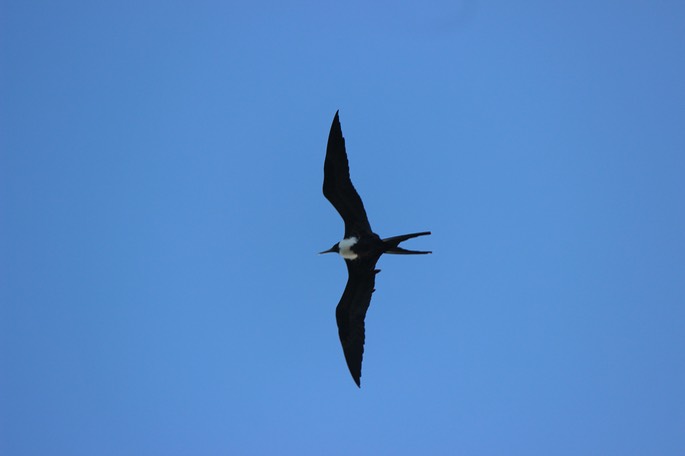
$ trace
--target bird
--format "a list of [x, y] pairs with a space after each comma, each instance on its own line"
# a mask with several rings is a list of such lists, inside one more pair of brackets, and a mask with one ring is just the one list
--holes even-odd
[[398, 246], [401, 242], [420, 236], [431, 235], [430, 230], [381, 239], [379, 235], [372, 231], [363, 203], [350, 178], [348, 158], [339, 118], [339, 110], [334, 117], [328, 138], [324, 168], [323, 193], [326, 199], [332, 204], [344, 221], [344, 238], [320, 254], [337, 253], [344, 259], [348, 273], [348, 279], [344, 290], [336, 309], [336, 318], [339, 336], [347, 366], [357, 387], [361, 388], [361, 370], [365, 339], [365, 317], [370, 304], [372, 294], [375, 290], [375, 276], [381, 271], [375, 266], [383, 253], [408, 255], [429, 254], [433, 252], [408, 250]]

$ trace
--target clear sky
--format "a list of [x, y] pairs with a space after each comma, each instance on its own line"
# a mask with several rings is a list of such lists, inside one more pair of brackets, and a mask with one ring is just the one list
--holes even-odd
[[[685, 448], [685, 3], [676, 1], [427, 1], [417, 2], [54, 1], [5, 0], [0, 3], [0, 454], [10, 456], [39, 455], [684, 455]], [[365, 202], [373, 229], [383, 237], [431, 229], [434, 235], [409, 241], [406, 248], [434, 250], [433, 256], [383, 257], [369, 314], [361, 390], [350, 379], [338, 339], [334, 310], [346, 282], [346, 270], [340, 257], [316, 255], [343, 237], [342, 220], [321, 193], [324, 154], [330, 123], [339, 108], [354, 183]]]

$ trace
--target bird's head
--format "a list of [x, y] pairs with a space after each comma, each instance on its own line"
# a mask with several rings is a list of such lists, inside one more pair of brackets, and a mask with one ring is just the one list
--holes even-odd
[[338, 253], [340, 252], [339, 243], [335, 243], [330, 249], [320, 252], [319, 251], [320, 254], [331, 253]]

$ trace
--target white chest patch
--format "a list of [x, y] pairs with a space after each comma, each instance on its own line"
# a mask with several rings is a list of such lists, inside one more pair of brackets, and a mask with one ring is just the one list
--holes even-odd
[[357, 243], [358, 239], [359, 238], [354, 237], [346, 238], [339, 242], [339, 253], [343, 258], [349, 260], [353, 260], [359, 256], [351, 250], [351, 247]]

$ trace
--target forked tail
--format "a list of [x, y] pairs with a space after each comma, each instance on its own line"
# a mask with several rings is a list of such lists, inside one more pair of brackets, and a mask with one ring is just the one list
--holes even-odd
[[429, 251], [419, 251], [409, 250], [399, 247], [400, 243], [406, 240], [417, 237], [431, 234], [431, 232], [421, 232], [415, 233], [402, 235], [383, 239], [383, 241], [386, 245], [386, 249], [384, 253], [393, 254], [429, 254], [433, 252]]

